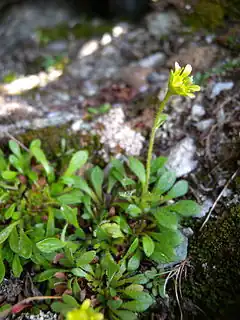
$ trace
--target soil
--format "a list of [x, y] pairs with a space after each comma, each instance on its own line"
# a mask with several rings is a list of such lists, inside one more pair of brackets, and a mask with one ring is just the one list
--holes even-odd
[[[12, 135], [26, 145], [34, 137], [42, 138], [46, 150], [53, 156], [60, 152], [59, 146], [62, 138], [66, 139], [69, 148], [81, 148], [85, 143], [100, 162], [106, 160], [106, 154], [129, 153], [124, 149], [100, 143], [101, 137], [97, 138], [100, 108], [105, 103], [110, 103], [113, 109], [121, 106], [125, 116], [124, 124], [142, 136], [144, 142], [139, 156], [145, 158], [148, 138], [158, 100], [162, 95], [166, 86], [169, 69], [173, 67], [174, 61], [184, 64], [191, 63], [196, 80], [203, 88], [194, 100], [174, 96], [164, 111], [169, 115], [168, 120], [158, 132], [154, 151], [156, 155], [169, 155], [173, 149], [177, 158], [178, 147], [184, 139], [191, 139], [194, 152], [190, 158], [190, 169], [181, 173], [190, 184], [190, 196], [203, 205], [202, 216], [187, 224], [195, 232], [189, 243], [189, 253], [183, 271], [181, 279], [177, 279], [177, 292], [173, 282], [169, 284], [169, 302], [162, 301], [146, 315], [146, 319], [237, 319], [240, 311], [239, 235], [240, 219], [240, 94], [239, 89], [240, 79], [239, 36], [235, 13], [226, 15], [223, 7], [217, 16], [220, 21], [213, 20], [203, 12], [200, 21], [195, 24], [189, 17], [189, 12], [196, 15], [194, 3], [190, 5], [182, 1], [166, 1], [166, 6], [154, 4], [152, 12], [137, 23], [94, 19], [78, 18], [64, 6], [58, 9], [49, 7], [48, 16], [41, 21], [42, 9], [36, 5], [16, 4], [8, 7], [0, 21], [0, 34], [10, 31], [11, 45], [0, 51], [0, 137], [2, 148]], [[0, 302], [13, 303], [24, 297], [37, 294], [33, 286], [26, 293], [26, 278], [21, 280], [7, 279], [0, 287]], [[29, 88], [21, 83], [21, 92], [10, 93], [16, 80], [24, 76], [35, 75], [36, 86]], [[26, 28], [18, 33], [15, 25], [22, 25], [27, 12], [38, 18], [32, 26], [29, 18]], [[20, 9], [21, 14], [15, 16], [15, 24], [7, 20]], [[60, 71], [59, 76], [51, 78], [53, 67]], [[206, 30], [206, 20], [213, 24], [210, 30]], [[0, 41], [0, 47], [4, 47], [6, 39], [5, 35]], [[224, 23], [231, 25], [231, 31], [225, 29]], [[96, 110], [95, 115], [88, 111], [90, 107]], [[53, 19], [56, 9], [60, 13]], [[12, 294], [6, 294], [6, 290], [11, 290]], [[63, 27], [65, 20], [69, 23]]]

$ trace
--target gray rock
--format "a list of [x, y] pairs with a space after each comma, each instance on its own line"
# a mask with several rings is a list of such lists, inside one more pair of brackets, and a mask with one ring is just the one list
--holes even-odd
[[93, 96], [98, 92], [99, 88], [96, 84], [91, 81], [85, 81], [83, 85], [82, 92], [85, 95], [91, 97], [89, 96]]
[[147, 80], [148, 82], [153, 84], [157, 83], [161, 83], [166, 82], [168, 78], [168, 74], [153, 72], [147, 76]]
[[166, 60], [166, 55], [164, 53], [160, 52], [159, 52], [151, 55], [140, 60], [138, 63], [141, 67], [152, 68], [150, 67], [154, 68], [160, 66], [164, 64]]
[[198, 104], [194, 104], [192, 108], [191, 115], [192, 115], [192, 119], [196, 121], [197, 121], [202, 117], [204, 116], [206, 112], [205, 111], [204, 107], [202, 105]]
[[49, 52], [57, 54], [55, 53], [61, 53], [62, 55], [62, 53], [67, 51], [68, 49], [68, 41], [64, 40], [58, 40], [54, 41], [50, 43], [46, 46], [46, 50]]
[[209, 198], [208, 198], [202, 203], [201, 208], [201, 212], [197, 215], [194, 216], [194, 218], [203, 218], [209, 211], [213, 204], [213, 201]]
[[197, 123], [196, 125], [197, 129], [201, 132], [203, 132], [209, 129], [210, 129], [210, 127], [214, 124], [214, 120], [212, 119], [205, 119], [207, 120], [203, 120]]
[[194, 156], [196, 152], [196, 147], [193, 139], [189, 137], [186, 137], [181, 141], [174, 147], [171, 150], [168, 158], [167, 167], [170, 170], [176, 172], [177, 177], [180, 177], [187, 174], [196, 169], [198, 161], [194, 160]]
[[234, 84], [231, 80], [230, 82], [223, 82], [215, 83], [213, 86], [212, 91], [210, 97], [212, 99], [219, 95], [222, 91], [227, 90], [231, 90], [233, 88]]
[[56, 3], [52, 1], [47, 4], [31, 1], [25, 1], [25, 2], [12, 6], [6, 12], [1, 20], [0, 31], [1, 41], [0, 52], [0, 56], [5, 53], [9, 52], [19, 45], [19, 41], [20, 42], [30, 39], [36, 38], [36, 29], [39, 28], [47, 27], [51, 28], [60, 23], [64, 23], [69, 20], [75, 16], [67, 6], [62, 2], [58, 2]]
[[180, 20], [178, 16], [175, 11], [171, 10], [170, 10], [166, 12], [155, 12], [151, 14], [147, 17], [147, 26], [150, 33], [152, 35], [158, 39], [159, 39], [163, 36], [169, 35], [170, 34], [174, 31], [178, 30], [180, 26]]

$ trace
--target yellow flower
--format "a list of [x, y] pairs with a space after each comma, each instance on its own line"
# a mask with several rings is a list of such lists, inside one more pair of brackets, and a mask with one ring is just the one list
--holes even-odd
[[67, 320], [103, 320], [103, 314], [97, 312], [92, 308], [91, 307], [91, 301], [88, 299], [82, 303], [82, 304], [79, 309], [75, 309], [67, 313]]
[[183, 96], [187, 96], [191, 98], [193, 98], [196, 96], [192, 93], [199, 90], [200, 92], [200, 86], [196, 85], [193, 83], [193, 79], [190, 75], [192, 68], [190, 64], [188, 64], [184, 67], [181, 68], [177, 62], [175, 62], [175, 71], [171, 70], [168, 86], [169, 91], [173, 94], [181, 95]]

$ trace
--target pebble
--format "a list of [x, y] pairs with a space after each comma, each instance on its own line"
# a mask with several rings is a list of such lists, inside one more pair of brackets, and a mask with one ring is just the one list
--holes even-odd
[[141, 67], [148, 68], [154, 68], [160, 66], [164, 64], [166, 60], [166, 55], [164, 53], [160, 52], [159, 52], [151, 55], [140, 60], [138, 63]]
[[210, 129], [210, 128], [214, 123], [214, 119], [205, 119], [207, 120], [203, 120], [199, 122], [195, 125], [200, 132], [203, 132], [209, 129]]
[[192, 108], [192, 113], [191, 111], [192, 118], [193, 120], [198, 121], [199, 119], [200, 118], [204, 116], [206, 112], [205, 111], [204, 107], [202, 105], [198, 104], [194, 104]]
[[178, 16], [175, 11], [171, 10], [164, 12], [155, 12], [150, 14], [147, 18], [147, 24], [150, 34], [159, 39], [163, 36], [169, 35], [170, 34], [174, 31], [178, 29], [180, 25], [180, 20]]
[[152, 73], [153, 69], [151, 68], [136, 66], [133, 66], [129, 67], [123, 67], [120, 73], [120, 78], [126, 83], [134, 88], [138, 90], [143, 87], [148, 85], [147, 80], [148, 75]]
[[230, 82], [223, 82], [215, 83], [213, 86], [212, 91], [210, 97], [212, 99], [219, 95], [222, 91], [227, 90], [231, 90], [233, 88], [234, 84], [231, 80]]
[[193, 139], [189, 137], [184, 138], [184, 139], [177, 143], [177, 145], [171, 149], [168, 159], [167, 166], [168, 169], [175, 172], [178, 178], [179, 177], [183, 176], [191, 172], [196, 169], [198, 163], [194, 158], [196, 151], [196, 146]]
[[206, 215], [209, 211], [213, 204], [213, 203], [212, 199], [208, 198], [205, 200], [204, 201], [201, 206], [201, 212], [198, 214], [193, 217], [195, 218], [202, 218], [206, 216]]

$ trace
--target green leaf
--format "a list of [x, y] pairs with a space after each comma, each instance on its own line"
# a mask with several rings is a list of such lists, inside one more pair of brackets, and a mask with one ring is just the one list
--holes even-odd
[[19, 158], [21, 157], [21, 151], [19, 146], [17, 142], [13, 140], [10, 140], [9, 143], [9, 147], [12, 152]]
[[127, 266], [128, 271], [134, 271], [138, 269], [140, 265], [141, 257], [141, 251], [139, 250], [137, 250], [135, 254], [129, 259], [128, 264], [128, 268]]
[[78, 170], [87, 162], [88, 156], [88, 152], [86, 151], [78, 151], [73, 155], [71, 159], [68, 167], [64, 174], [64, 176], [70, 176], [72, 175]]
[[119, 271], [120, 267], [114, 260], [109, 252], [107, 252], [105, 256], [102, 260], [102, 266], [106, 272], [108, 283], [109, 285], [113, 279], [114, 275]]
[[19, 249], [19, 255], [24, 258], [27, 259], [29, 259], [31, 257], [32, 253], [32, 243], [30, 239], [28, 237], [21, 228], [20, 232]]
[[72, 208], [68, 206], [64, 205], [61, 208], [63, 215], [68, 223], [73, 225], [75, 228], [79, 229], [80, 227], [77, 219], [78, 209], [79, 208]]
[[179, 221], [179, 218], [177, 214], [176, 213], [169, 210], [168, 207], [164, 207], [160, 209], [154, 215], [158, 223], [162, 226], [168, 229], [175, 230], [177, 230]]
[[4, 170], [1, 174], [3, 178], [3, 179], [8, 180], [14, 180], [18, 174], [18, 172], [7, 170], [5, 172]]
[[31, 142], [30, 146], [30, 150], [35, 147], [38, 148], [42, 147], [41, 146], [41, 141], [39, 139], [35, 139]]
[[182, 240], [183, 242], [183, 237], [182, 233], [178, 230], [175, 231], [167, 229], [163, 229], [160, 233], [151, 233], [151, 237], [161, 244], [166, 244], [172, 247], [176, 247], [181, 244]]
[[9, 157], [9, 161], [15, 168], [16, 169], [20, 172], [23, 173], [24, 165], [22, 159], [23, 158], [16, 158], [18, 157], [14, 155], [10, 155]]
[[114, 313], [115, 314], [119, 317], [120, 320], [137, 320], [138, 318], [137, 314], [136, 314], [133, 312], [126, 310], [115, 310]]
[[40, 148], [41, 147], [33, 146], [31, 144], [30, 148], [31, 152], [37, 160], [38, 162], [42, 164], [43, 167], [47, 174], [48, 175], [50, 175], [52, 173], [52, 169], [49, 164], [47, 159], [44, 153]]
[[12, 266], [13, 275], [17, 278], [19, 278], [23, 270], [18, 254], [15, 254], [13, 259]]
[[88, 185], [86, 181], [81, 177], [80, 176], [66, 177], [63, 176], [61, 179], [64, 183], [70, 184], [75, 188], [79, 189], [84, 192], [88, 195], [96, 202], [97, 200], [96, 196], [93, 191]]
[[12, 231], [14, 227], [18, 224], [19, 224], [20, 221], [16, 221], [16, 222], [11, 223], [9, 226], [4, 228], [0, 233], [0, 244], [2, 243], [8, 238]]
[[188, 182], [184, 180], [181, 180], [177, 182], [167, 194], [164, 198], [165, 201], [168, 200], [179, 197], [184, 196], [188, 191]]
[[52, 278], [55, 274], [55, 273], [60, 272], [64, 272], [68, 271], [63, 269], [57, 268], [52, 268], [54, 269], [49, 269], [42, 272], [37, 275], [34, 279], [34, 281], [39, 282], [43, 282]]
[[142, 312], [146, 310], [153, 304], [153, 300], [151, 296], [146, 292], [132, 292], [132, 293], [128, 295], [135, 300], [131, 301], [122, 304], [122, 308], [125, 309], [135, 312]]
[[130, 277], [125, 280], [126, 283], [132, 283], [141, 284], [145, 284], [149, 281], [148, 280], [144, 274], [137, 274], [137, 275]]
[[18, 228], [14, 227], [8, 239], [9, 245], [11, 249], [14, 253], [19, 253], [19, 236], [17, 230], [17, 229]]
[[164, 243], [155, 243], [155, 249], [152, 255], [151, 254], [151, 259], [158, 263], [169, 263], [174, 261], [175, 259], [176, 261], [175, 247], [166, 242], [167, 243], [162, 242]]
[[72, 311], [72, 306], [69, 306], [64, 303], [56, 301], [51, 304], [51, 308], [53, 312], [57, 313], [61, 313], [62, 315], [66, 316], [68, 312]]
[[127, 258], [128, 257], [135, 252], [136, 249], [138, 248], [139, 242], [138, 238], [135, 238], [135, 239], [130, 246], [124, 258]]
[[7, 163], [5, 159], [4, 154], [0, 148], [0, 171], [4, 171], [7, 167]]
[[16, 206], [16, 205], [14, 202], [6, 211], [4, 214], [5, 219], [9, 219], [13, 217], [12, 216], [15, 210]]
[[127, 213], [132, 217], [138, 217], [142, 212], [142, 211], [139, 207], [134, 204], [130, 204], [127, 209], [126, 212]]
[[163, 125], [166, 120], [167, 120], [168, 116], [168, 115], [163, 113], [159, 116], [156, 127], [158, 128]]
[[167, 158], [165, 157], [157, 157], [156, 159], [152, 160], [151, 165], [151, 174], [153, 174], [157, 173], [157, 171], [162, 168], [163, 168], [167, 161]]
[[80, 258], [77, 259], [76, 262], [77, 267], [81, 267], [90, 263], [95, 258], [96, 254], [96, 252], [94, 251], [90, 251], [83, 253]]
[[201, 208], [195, 201], [189, 200], [182, 200], [178, 202], [170, 206], [169, 205], [170, 209], [176, 212], [182, 216], [187, 217], [194, 216], [200, 214], [201, 210]]
[[141, 292], [145, 289], [144, 288], [142, 285], [136, 284], [132, 284], [130, 285], [124, 289], [124, 293], [128, 295], [129, 295], [133, 292]]
[[86, 278], [88, 274], [80, 268], [75, 268], [71, 269], [72, 274], [78, 277], [85, 278]]
[[142, 238], [143, 248], [144, 252], [148, 258], [149, 257], [152, 255], [152, 254], [154, 250], [155, 246], [154, 242], [151, 237], [147, 236], [149, 235], [144, 235]]
[[145, 184], [146, 178], [146, 174], [144, 166], [139, 160], [133, 157], [130, 157], [129, 160], [129, 166], [131, 170], [138, 178], [142, 184], [143, 185]]
[[57, 198], [58, 201], [62, 204], [68, 205], [73, 204], [78, 204], [82, 202], [83, 193], [79, 190], [73, 190], [69, 192], [58, 197]]
[[0, 250], [0, 283], [2, 282], [5, 276], [5, 266], [3, 261], [1, 249]]
[[119, 300], [108, 300], [107, 303], [108, 307], [113, 310], [115, 310], [121, 307], [121, 306], [123, 302], [121, 299], [117, 299]]
[[72, 285], [73, 296], [78, 297], [80, 297], [81, 289], [77, 279], [75, 278]]
[[54, 213], [51, 207], [49, 207], [48, 212], [49, 212], [48, 214], [48, 218], [46, 232], [46, 237], [50, 237], [54, 236], [55, 232], [55, 222]]
[[116, 223], [109, 223], [107, 222], [103, 224], [100, 227], [100, 229], [104, 230], [105, 233], [109, 236], [113, 238], [120, 238], [124, 237], [124, 235], [121, 230], [119, 225]]
[[90, 179], [96, 193], [100, 200], [101, 198], [102, 200], [102, 186], [104, 179], [104, 174], [100, 167], [97, 166], [93, 168], [90, 175]]
[[161, 195], [167, 191], [172, 187], [176, 180], [176, 174], [173, 172], [166, 172], [161, 176], [157, 182], [154, 187], [154, 193]]
[[79, 308], [79, 304], [74, 297], [71, 296], [66, 294], [63, 294], [62, 298], [63, 302], [70, 306], [72, 306], [74, 308]]
[[158, 273], [156, 269], [152, 267], [150, 270], [145, 271], [145, 273], [144, 273], [147, 278], [151, 280], [155, 278]]
[[63, 248], [66, 244], [66, 243], [56, 238], [47, 238], [41, 241], [36, 244], [37, 247], [41, 252], [48, 253], [54, 252]]

